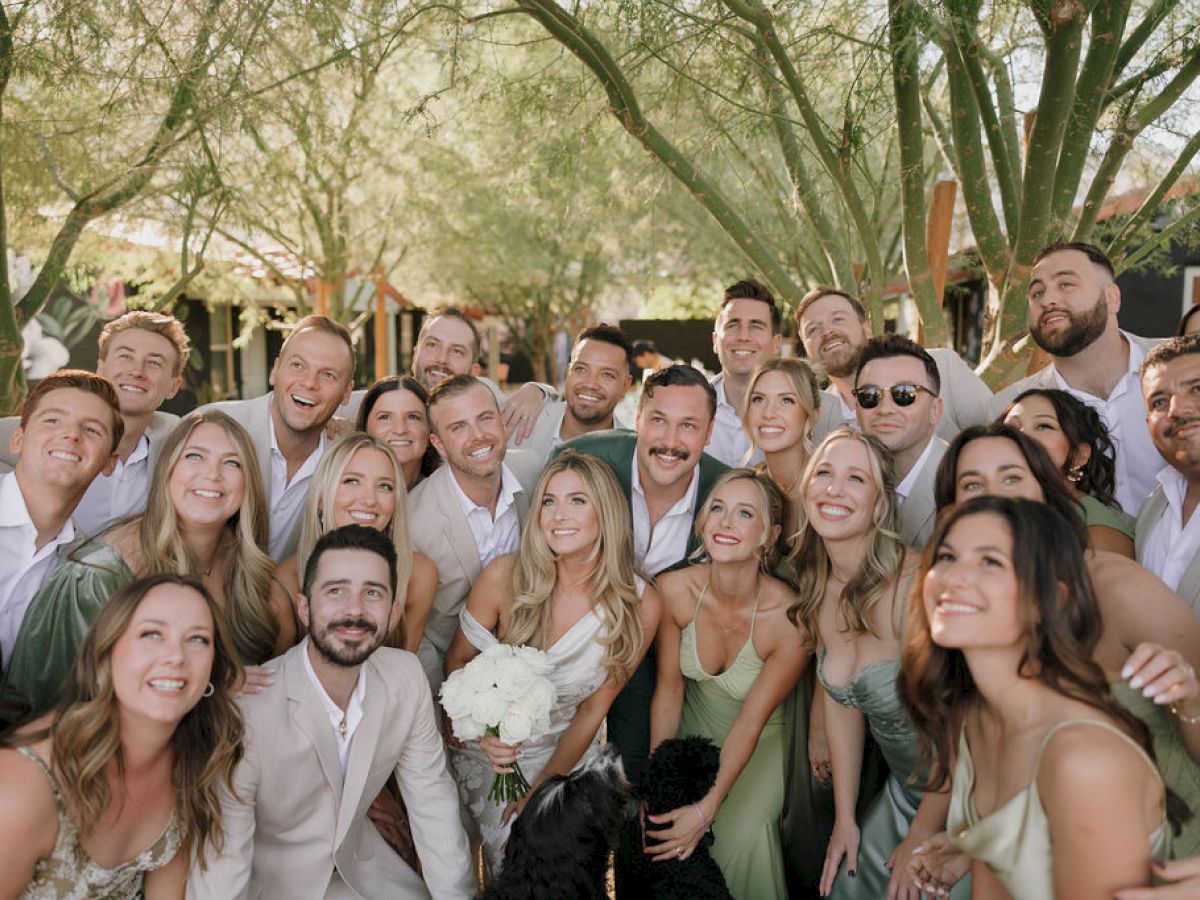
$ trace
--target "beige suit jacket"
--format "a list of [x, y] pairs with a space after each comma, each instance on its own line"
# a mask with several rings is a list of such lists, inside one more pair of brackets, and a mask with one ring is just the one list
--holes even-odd
[[908, 497], [903, 502], [900, 509], [901, 538], [905, 544], [921, 549], [929, 542], [936, 520], [936, 508], [934, 494], [935, 479], [938, 467], [948, 447], [946, 442], [935, 435], [933, 439], [934, 443]]
[[[1146, 542], [1161, 518], [1170, 508], [1163, 488], [1160, 483], [1153, 491], [1144, 503], [1136, 521], [1135, 544], [1138, 562], [1143, 562]], [[1200, 619], [1200, 555], [1197, 555], [1187, 567], [1181, 579], [1176, 591], [1190, 606], [1194, 614]]]
[[[409, 520], [414, 550], [429, 556], [437, 566], [439, 577], [437, 589], [418, 654], [435, 692], [443, 680], [442, 665], [458, 625], [459, 613], [481, 568], [478, 550], [452, 483], [453, 474], [449, 465], [443, 465], [414, 488], [408, 499]], [[508, 449], [503, 463], [515, 474], [523, 489], [513, 499], [519, 523], [524, 525], [529, 507], [531, 494], [544, 462], [532, 451]]]
[[[149, 442], [149, 450], [147, 472], [152, 471], [165, 438], [178, 422], [180, 417], [166, 412], [156, 410], [146, 431]], [[0, 418], [0, 473], [12, 471], [16, 463], [17, 455], [10, 453], [9, 444], [12, 436], [20, 422], [19, 416]]]
[[[235, 774], [236, 798], [223, 789], [225, 843], [220, 857], [209, 856], [207, 869], [192, 870], [186, 895], [192, 900], [369, 898], [471, 898], [476, 890], [467, 838], [460, 822], [457, 789], [449, 774], [427, 684], [416, 657], [403, 651], [381, 648], [360, 667], [360, 678], [366, 679], [363, 714], [351, 741], [346, 773], [343, 779], [332, 723], [305, 666], [306, 641], [279, 658], [276, 682], [259, 694], [240, 698], [246, 722], [245, 755]], [[412, 835], [424, 874], [424, 882], [383, 840], [365, 813], [394, 771], [409, 813]]]

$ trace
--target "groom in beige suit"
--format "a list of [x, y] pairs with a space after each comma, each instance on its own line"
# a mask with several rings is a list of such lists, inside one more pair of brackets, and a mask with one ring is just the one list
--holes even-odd
[[408, 501], [410, 528], [414, 549], [430, 557], [437, 566], [439, 582], [418, 654], [435, 693], [443, 679], [443, 662], [458, 625], [458, 615], [482, 567], [499, 555], [515, 552], [543, 459], [531, 450], [506, 449], [506, 433], [495, 397], [482, 381], [470, 375], [454, 375], [437, 384], [429, 398], [430, 439], [445, 463], [416, 487]]
[[[394, 602], [396, 556], [393, 544], [379, 532], [360, 526], [348, 526], [330, 531], [318, 541], [307, 564], [297, 610], [309, 636], [279, 660], [277, 680], [259, 694], [240, 698], [246, 722], [245, 755], [235, 774], [235, 796], [225, 790], [222, 802], [225, 836], [223, 851], [204, 868], [193, 867], [187, 895], [195, 900], [246, 898], [345, 900], [352, 898], [471, 898], [476, 890], [466, 836], [460, 823], [456, 788], [448, 773], [428, 687], [417, 659], [407, 652], [379, 647], [403, 606]], [[407, 807], [423, 879], [388, 846], [366, 813], [393, 771]]]

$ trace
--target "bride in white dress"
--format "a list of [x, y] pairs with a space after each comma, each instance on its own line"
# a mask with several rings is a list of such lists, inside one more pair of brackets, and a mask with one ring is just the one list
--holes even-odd
[[[462, 796], [483, 846], [486, 877], [490, 880], [498, 872], [512, 819], [535, 788], [553, 774], [566, 774], [590, 758], [600, 745], [600, 727], [614, 698], [647, 651], [657, 628], [660, 605], [657, 593], [635, 576], [631, 521], [627, 503], [610, 469], [597, 459], [568, 450], [553, 459], [541, 475], [533, 497], [537, 516], [529, 519], [517, 554], [498, 557], [481, 572], [460, 615], [460, 625], [446, 659], [447, 675], [493, 644], [530, 645], [546, 651], [555, 667], [550, 677], [558, 691], [549, 734], [513, 747], [491, 737], [450, 748], [450, 761]], [[525, 798], [503, 807], [486, 797], [494, 776], [518, 761], [532, 788]]]

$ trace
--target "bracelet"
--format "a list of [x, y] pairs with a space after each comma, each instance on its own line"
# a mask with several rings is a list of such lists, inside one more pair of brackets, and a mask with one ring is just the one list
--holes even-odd
[[1200, 715], [1189, 715], [1185, 714], [1176, 706], [1173, 703], [1170, 707], [1171, 713], [1177, 717], [1180, 722], [1186, 725], [1195, 725], [1200, 724]]
[[[711, 823], [705, 815], [698, 803], [694, 803], [693, 806], [697, 812], [707, 832], [711, 830]], [[1200, 717], [1198, 717], [1198, 721], [1200, 721]]]

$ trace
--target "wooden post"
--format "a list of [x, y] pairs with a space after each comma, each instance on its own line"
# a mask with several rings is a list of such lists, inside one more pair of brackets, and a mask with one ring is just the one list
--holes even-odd
[[388, 324], [386, 294], [386, 281], [380, 267], [376, 267], [374, 274], [375, 295], [374, 330], [375, 364], [374, 371], [376, 380], [389, 374], [388, 344]]
[[927, 226], [926, 243], [930, 273], [932, 277], [934, 294], [940, 307], [943, 301], [952, 224], [957, 188], [957, 183], [953, 180], [939, 180], [935, 186]]
[[316, 306], [315, 310], [317, 314], [327, 316], [329, 315], [329, 284], [322, 278], [318, 278], [317, 283], [317, 287]]

